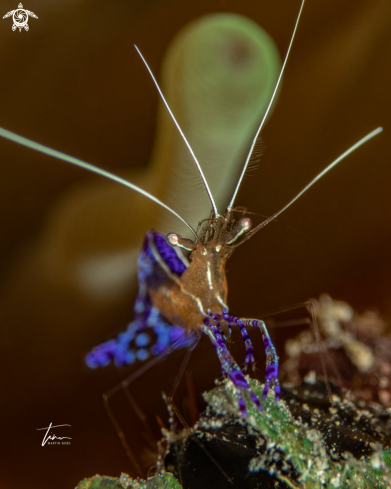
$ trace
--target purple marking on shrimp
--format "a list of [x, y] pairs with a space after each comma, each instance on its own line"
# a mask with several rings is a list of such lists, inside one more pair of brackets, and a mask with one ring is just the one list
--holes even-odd
[[267, 378], [276, 377], [278, 374], [278, 365], [276, 364], [271, 364], [266, 367], [266, 374]]
[[239, 407], [243, 417], [247, 417], [247, 412], [243, 396], [246, 391], [249, 394], [251, 398], [260, 410], [262, 410], [262, 406], [258, 399], [252, 391], [242, 372], [230, 353], [216, 325], [211, 322], [209, 316], [203, 319], [205, 326], [201, 328], [204, 333], [208, 334], [215, 348], [218, 357], [220, 361], [222, 370], [233, 383], [236, 391]]
[[237, 386], [244, 387], [248, 387], [248, 384], [241, 371], [234, 371], [229, 374], [229, 375], [231, 379], [234, 383]]
[[277, 403], [280, 398], [280, 386], [278, 380], [278, 376], [279, 370], [277, 361], [276, 363], [271, 363], [267, 364], [266, 369], [266, 378], [265, 387], [263, 393], [262, 398], [265, 399], [268, 393], [270, 386], [274, 384], [275, 398]]
[[218, 330], [219, 333], [223, 338], [225, 340], [227, 339], [225, 334], [222, 328], [219, 319], [220, 321], [221, 317], [222, 316], [214, 314], [210, 314], [210, 316], [214, 321]]
[[244, 324], [243, 320], [236, 318], [236, 323], [239, 327], [241, 332], [242, 337], [244, 341], [246, 349], [245, 363], [246, 369], [250, 363], [250, 366], [251, 364], [253, 371], [255, 368], [255, 362], [253, 354], [253, 346], [250, 338]]
[[223, 335], [220, 331], [219, 328], [210, 321], [209, 317], [205, 317], [203, 321], [205, 325], [212, 329], [215, 338], [217, 342], [219, 347], [224, 349], [226, 346], [224, 342]]
[[246, 347], [246, 353], [245, 362], [246, 368], [250, 363], [254, 369], [255, 363], [253, 353], [253, 346], [245, 326], [259, 328], [262, 335], [266, 357], [266, 374], [265, 385], [263, 395], [263, 399], [265, 399], [270, 388], [270, 386], [274, 386], [275, 396], [277, 402], [280, 398], [280, 388], [278, 378], [278, 357], [268, 334], [265, 323], [263, 321], [255, 319], [243, 319], [228, 315], [228, 311], [225, 307], [222, 311], [222, 315], [214, 315], [219, 319], [225, 319], [230, 329], [232, 324], [239, 327]]
[[281, 390], [279, 382], [278, 381], [274, 383], [275, 399], [276, 403], [277, 402], [280, 400], [281, 396]]
[[246, 355], [245, 360], [246, 368], [250, 363], [254, 369], [255, 363], [253, 353], [253, 346], [247, 331], [246, 326], [259, 328], [262, 335], [266, 357], [266, 375], [264, 391], [262, 397], [265, 399], [270, 388], [270, 386], [274, 386], [276, 402], [280, 399], [280, 388], [278, 378], [278, 357], [268, 334], [265, 323], [263, 321], [255, 319], [243, 319], [228, 315], [228, 310], [224, 308], [222, 311], [222, 316], [217, 315], [218, 319], [222, 318], [227, 322], [228, 326], [235, 325], [239, 327], [246, 347]]
[[181, 276], [186, 269], [185, 265], [178, 256], [176, 250], [166, 242], [166, 239], [164, 235], [155, 231], [151, 231], [147, 234], [149, 234], [153, 237], [154, 243], [162, 259], [169, 268], [171, 272], [179, 276]]
[[241, 413], [243, 418], [247, 418], [247, 411], [244, 400], [243, 399], [241, 395], [239, 393], [238, 398], [238, 402]]
[[231, 336], [232, 332], [231, 326], [232, 324], [230, 319], [232, 318], [232, 317], [228, 315], [228, 309], [224, 308], [222, 310], [222, 315], [226, 322], [227, 322], [229, 330], [229, 333]]
[[[90, 368], [103, 367], [112, 362], [118, 367], [131, 364], [137, 361], [144, 361], [152, 355], [160, 354], [169, 347], [173, 345], [179, 345], [185, 347], [189, 342], [185, 330], [166, 321], [157, 308], [153, 307], [148, 291], [148, 286], [152, 287], [167, 280], [167, 274], [161, 266], [159, 260], [164, 260], [171, 272], [180, 276], [186, 268], [185, 264], [181, 261], [176, 252], [167, 244], [163, 235], [153, 231], [149, 231], [146, 236], [138, 261], [139, 292], [134, 304], [134, 319], [128, 326], [126, 331], [119, 334], [117, 338], [102, 344], [93, 349], [86, 357], [85, 361]], [[152, 250], [152, 245], [158, 251], [158, 257]]]
[[86, 356], [85, 361], [88, 366], [93, 369], [106, 366], [110, 363], [114, 355], [116, 347], [116, 340], [111, 340], [96, 347]]

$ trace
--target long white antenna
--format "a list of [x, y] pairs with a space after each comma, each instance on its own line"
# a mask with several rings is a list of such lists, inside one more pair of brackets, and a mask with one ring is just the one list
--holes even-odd
[[353, 152], [369, 140], [384, 130], [382, 127], [378, 127], [378, 128], [368, 134], [352, 146], [329, 165], [321, 172], [306, 186], [287, 204], [281, 209], [277, 212], [264, 221], [245, 235], [243, 239], [237, 245], [241, 244], [262, 228], [264, 227], [272, 221], [292, 205], [296, 201], [311, 187], [336, 165]]
[[284, 70], [289, 56], [300, 18], [303, 8], [305, 0], [302, 0], [301, 6], [296, 22], [295, 27], [293, 32], [285, 59], [282, 67], [274, 90], [270, 101], [257, 131], [254, 138], [248, 154], [242, 171], [240, 176], [232, 198], [227, 209], [229, 212], [232, 208], [238, 191], [249, 163], [251, 157], [259, 135], [262, 128], [267, 117], [274, 100], [276, 94], [281, 81]]
[[136, 45], [134, 45], [137, 51], [145, 65], [159, 93], [162, 100], [175, 124], [185, 143], [188, 148], [190, 153], [193, 158], [204, 185], [205, 188], [212, 206], [215, 217], [219, 216], [216, 205], [206, 179], [199, 163], [191, 147], [184, 134], [168, 104], [151, 70], [143, 56], [140, 51]]
[[176, 212], [167, 205], [148, 192], [128, 181], [114, 174], [88, 163], [71, 156], [38, 143], [10, 131], [0, 127], [0, 136], [6, 139], [10, 140], [19, 144], [72, 164], [98, 174], [132, 189], [148, 198], [156, 203], [170, 212], [183, 222], [189, 229], [195, 237], [198, 242], [199, 240], [196, 231]]

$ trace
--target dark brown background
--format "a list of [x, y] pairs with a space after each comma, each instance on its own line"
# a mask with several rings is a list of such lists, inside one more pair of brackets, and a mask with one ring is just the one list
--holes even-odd
[[[306, 239], [281, 225], [271, 225], [235, 253], [229, 264], [230, 304], [232, 313], [260, 317], [262, 313], [327, 292], [359, 309], [370, 306], [391, 313], [390, 196], [390, 142], [391, 120], [390, 107], [391, 3], [387, 0], [307, 1], [277, 107], [263, 134], [267, 150], [255, 175], [245, 181], [237, 203], [262, 214], [272, 214], [305, 185], [310, 179], [350, 145], [380, 124], [386, 130], [327, 176], [281, 218], [282, 222], [310, 238]], [[0, 487], [71, 488], [82, 478], [98, 472], [115, 476], [131, 469], [101, 404], [101, 394], [125, 375], [123, 371], [91, 372], [83, 365], [83, 356], [92, 345], [119, 331], [130, 317], [133, 289], [127, 299], [88, 317], [89, 327], [82, 322], [88, 304], [79, 298], [64, 296], [63, 300], [42, 302], [42, 295], [32, 273], [23, 274], [24, 258], [39, 236], [47, 215], [61, 192], [78, 180], [90, 178], [84, 172], [1, 139], [2, 170], [0, 183], [1, 255], [0, 264], [1, 280], [0, 315], [1, 345], [1, 428]], [[0, 50], [2, 73], [0, 80], [1, 106], [0, 125], [23, 135], [109, 169], [143, 167], [147, 163], [155, 129], [156, 93], [132, 46], [137, 42], [157, 74], [167, 43], [185, 23], [206, 13], [222, 11], [242, 13], [257, 22], [271, 34], [284, 56], [299, 7], [298, 0], [212, 1], [139, 1], [31, 2], [24, 7], [38, 14], [39, 20], [30, 19], [30, 32], [12, 32], [10, 18], [0, 22]], [[41, 433], [35, 429], [52, 423], [71, 423], [72, 444], [68, 447], [41, 447]], [[139, 384], [139, 396], [160, 395], [165, 380], [169, 386], [177, 368], [175, 362], [164, 362], [156, 373]], [[212, 349], [202, 344], [190, 364], [194, 372], [218, 368]], [[69, 342], [64, 324], [81, 333]], [[2, 3], [3, 14], [16, 7], [16, 0]], [[91, 324], [96, 324], [96, 335], [83, 335], [83, 328], [91, 332]], [[131, 226], [132, 216], [123, 226]]]

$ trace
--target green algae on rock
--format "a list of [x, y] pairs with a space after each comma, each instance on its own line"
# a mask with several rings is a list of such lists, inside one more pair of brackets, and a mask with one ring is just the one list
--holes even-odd
[[85, 479], [79, 483], [76, 489], [180, 489], [182, 487], [172, 474], [168, 473], [164, 473], [154, 477], [150, 478], [146, 481], [139, 479], [132, 479], [126, 474], [121, 474], [120, 478], [115, 478], [97, 475], [87, 479]]
[[[234, 483], [234, 487], [255, 488], [342, 488], [388, 488], [391, 475], [390, 437], [391, 431], [391, 415], [379, 406], [380, 411], [372, 413], [334, 395], [335, 406], [328, 404], [326, 390], [322, 395], [318, 386], [307, 384], [302, 391], [285, 387], [282, 394], [287, 401], [276, 403], [272, 394], [263, 403], [264, 411], [260, 412], [250, 400], [247, 404], [249, 415], [245, 421], [238, 410], [234, 389], [230, 382], [226, 382], [204, 395], [209, 407], [194, 428], [194, 434]], [[186, 481], [185, 488], [198, 487], [194, 475], [200, 477], [196, 466], [186, 459], [186, 450], [195, 459], [195, 450], [191, 446], [192, 436], [179, 440], [166, 459], [166, 466], [180, 479]], [[237, 459], [247, 457], [247, 467], [241, 475], [236, 471], [230, 451], [236, 453]], [[254, 393], [261, 399], [264, 385], [248, 378]], [[221, 471], [208, 469], [209, 477], [221, 478], [219, 484], [223, 484]], [[368, 419], [373, 419], [373, 438], [366, 432]], [[335, 449], [335, 437], [341, 440], [342, 452]], [[363, 425], [354, 426], [354, 418], [364, 419]], [[217, 487], [232, 487], [231, 483], [226, 479], [225, 484]], [[379, 430], [384, 432], [384, 437], [377, 438]], [[313, 416], [310, 420], [304, 417], [306, 412]], [[329, 431], [333, 432], [334, 438], [326, 436]], [[319, 407], [315, 407], [315, 402], [318, 397]], [[184, 470], [191, 475], [190, 480]], [[381, 418], [377, 425], [376, 417]]]

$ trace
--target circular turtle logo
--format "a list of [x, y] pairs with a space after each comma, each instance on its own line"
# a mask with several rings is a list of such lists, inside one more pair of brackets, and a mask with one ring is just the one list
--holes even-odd
[[28, 20], [29, 16], [38, 19], [38, 16], [32, 12], [28, 10], [24, 9], [22, 3], [19, 3], [18, 8], [9, 12], [3, 16], [3, 20], [4, 19], [12, 16], [13, 20], [12, 30], [14, 31], [18, 28], [21, 33], [23, 27], [27, 32], [29, 29]]

